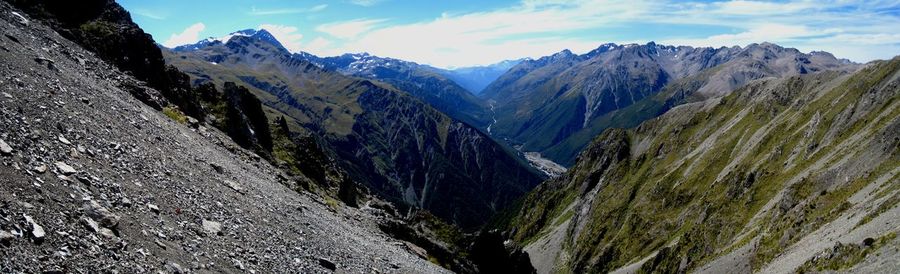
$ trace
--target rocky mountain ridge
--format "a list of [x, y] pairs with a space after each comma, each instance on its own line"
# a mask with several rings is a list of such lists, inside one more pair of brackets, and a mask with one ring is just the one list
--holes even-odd
[[507, 232], [514, 241], [523, 244], [538, 272], [617, 272], [713, 273], [736, 272], [790, 273], [796, 271], [890, 271], [898, 266], [885, 259], [865, 255], [870, 253], [889, 254], [900, 245], [897, 239], [899, 206], [900, 158], [900, 58], [867, 64], [856, 72], [828, 71], [753, 81], [725, 96], [678, 106], [655, 119], [646, 121], [631, 130], [609, 129], [595, 139], [566, 174], [543, 183], [525, 199], [514, 217], [508, 218]]
[[567, 50], [535, 60], [527, 60], [514, 67], [485, 89], [482, 97], [492, 102], [498, 121], [492, 125], [492, 135], [522, 146], [525, 151], [536, 151], [557, 162], [570, 165], [579, 151], [595, 136], [610, 127], [632, 127], [647, 119], [655, 117], [675, 105], [723, 95], [753, 80], [768, 77], [781, 77], [827, 70], [852, 71], [857, 65], [835, 58], [828, 53], [814, 52], [809, 54], [767, 43], [728, 48], [702, 48], [665, 46], [652, 43], [643, 45], [631, 44], [627, 45], [605, 44], [585, 54], [577, 55]]

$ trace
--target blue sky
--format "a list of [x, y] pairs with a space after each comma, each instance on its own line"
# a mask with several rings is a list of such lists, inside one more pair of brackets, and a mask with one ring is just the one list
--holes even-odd
[[574, 0], [426, 1], [381, 0], [309, 1], [270, 0], [253, 1], [118, 0], [132, 15], [133, 19], [159, 43], [170, 46], [192, 43], [207, 37], [221, 37], [236, 30], [264, 28], [271, 32], [291, 51], [304, 51], [323, 56], [328, 56], [351, 52], [367, 52], [381, 56], [403, 59], [445, 68], [489, 64], [508, 59], [545, 56], [567, 48], [578, 53], [589, 51], [603, 43], [645, 43], [649, 41], [672, 45], [709, 46], [744, 46], [750, 43], [771, 42], [805, 51], [822, 50], [859, 62], [890, 58], [900, 53], [900, 0], [884, 1], [823, 0], [765, 1]]

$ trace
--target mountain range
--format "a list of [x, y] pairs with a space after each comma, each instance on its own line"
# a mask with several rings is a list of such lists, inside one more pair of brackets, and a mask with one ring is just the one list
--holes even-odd
[[768, 77], [781, 77], [827, 70], [850, 71], [857, 65], [821, 52], [805, 53], [767, 43], [750, 45], [745, 48], [703, 48], [664, 46], [651, 43], [643, 45], [631, 44], [627, 45], [605, 44], [580, 56], [567, 50], [540, 59], [524, 61], [512, 68], [486, 88], [480, 96], [489, 101], [495, 111], [496, 123], [491, 125], [493, 136], [522, 146], [522, 150], [540, 152], [546, 157], [567, 166], [573, 164], [576, 156], [594, 136], [611, 127], [633, 127], [641, 122], [654, 117], [679, 104], [722, 95], [753, 80]]
[[[856, 72], [831, 71], [753, 81], [722, 97], [680, 105], [631, 129], [610, 129], [597, 136], [566, 175], [543, 183], [525, 199], [506, 227], [515, 242], [524, 243], [538, 272], [626, 272], [777, 273], [835, 270], [868, 271], [853, 267], [875, 248], [894, 241], [899, 215], [900, 137], [900, 59], [868, 63]], [[866, 264], [880, 264], [877, 258], [865, 257]]]
[[549, 56], [506, 61], [487, 66], [447, 69], [364, 53], [324, 56], [290, 51], [266, 29], [247, 29], [172, 48], [163, 47], [131, 20], [130, 13], [113, 1], [0, 0], [0, 72], [0, 161], [0, 181], [10, 189], [0, 194], [0, 270], [7, 272], [360, 272], [415, 273], [719, 273], [896, 272], [900, 197], [900, 57], [859, 64], [822, 52], [805, 52], [769, 43], [717, 48], [638, 44], [604, 44], [582, 55], [565, 50]]
[[[418, 75], [416, 65], [360, 56], [361, 62], [348, 62], [357, 59], [350, 55], [311, 62], [310, 58], [290, 53], [264, 29], [246, 35], [233, 35], [224, 43], [218, 40], [202, 45], [163, 51], [167, 62], [190, 75], [195, 85], [210, 83], [220, 88], [227, 83], [239, 83], [247, 87], [267, 107], [269, 120], [283, 116], [288, 123], [319, 136], [323, 145], [333, 152], [354, 179], [382, 196], [408, 207], [422, 208], [466, 228], [478, 227], [489, 217], [525, 193], [540, 181], [541, 177], [512, 151], [498, 144], [475, 128], [440, 112], [441, 107], [454, 107], [438, 103], [426, 104], [416, 98], [439, 100], [467, 95], [470, 100], [475, 97], [438, 75]], [[409, 93], [398, 90], [424, 78], [438, 81], [435, 86], [456, 88], [434, 97], [429, 85]], [[375, 61], [393, 63], [397, 71], [364, 66]], [[375, 73], [383, 82], [352, 76]], [[355, 70], [336, 70], [332, 64], [342, 64]]]

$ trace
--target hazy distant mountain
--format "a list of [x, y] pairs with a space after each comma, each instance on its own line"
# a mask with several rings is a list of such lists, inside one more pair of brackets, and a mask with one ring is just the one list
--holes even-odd
[[610, 127], [631, 127], [647, 119], [655, 117], [677, 104], [722, 95], [755, 79], [803, 74], [824, 70], [853, 70], [855, 65], [826, 53], [816, 52], [808, 54], [771, 44], [753, 44], [745, 48], [701, 48], [664, 46], [651, 43], [643, 45], [626, 45], [606, 44], [584, 55], [577, 55], [567, 50], [535, 60], [526, 60], [515, 66], [485, 89], [481, 96], [493, 104], [497, 122], [491, 126], [493, 135], [522, 145], [523, 150], [541, 152], [547, 157], [565, 165], [572, 165], [575, 157], [593, 137]]
[[446, 70], [440, 70], [440, 73], [446, 77], [454, 81], [475, 95], [479, 95], [483, 89], [514, 66], [526, 59], [520, 59], [516, 60], [507, 60], [497, 63], [485, 66], [481, 66], [463, 67]]
[[385, 82], [425, 102], [453, 118], [467, 123], [478, 128], [486, 127], [490, 119], [487, 105], [481, 100], [442, 74], [443, 70], [429, 66], [396, 59], [373, 56], [366, 53], [352, 54], [347, 54], [331, 57], [320, 57], [307, 53], [294, 54], [295, 58], [308, 60], [326, 69], [336, 71], [343, 74]]
[[[225, 81], [244, 84], [269, 108], [288, 118], [288, 123], [302, 127], [322, 137], [325, 146], [334, 151], [352, 177], [382, 196], [406, 205], [428, 209], [436, 215], [468, 228], [476, 227], [537, 184], [540, 178], [537, 172], [494, 141], [471, 126], [453, 119], [404, 92], [388, 84], [348, 76], [312, 63], [289, 52], [278, 44], [268, 40], [267, 32], [261, 30], [253, 34], [233, 36], [225, 43], [216, 42], [191, 50], [165, 51], [166, 61], [191, 75], [195, 83], [213, 83], [220, 87]], [[417, 76], [419, 71], [385, 64], [377, 67], [349, 66], [359, 71], [350, 74], [372, 73], [383, 76], [390, 76], [391, 71], [380, 67], [397, 69], [408, 76], [383, 78], [405, 84], [409, 77]]]

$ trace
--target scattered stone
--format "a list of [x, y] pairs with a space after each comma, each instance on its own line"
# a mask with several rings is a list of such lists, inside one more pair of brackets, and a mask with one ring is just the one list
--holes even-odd
[[158, 214], [160, 213], [160, 210], [156, 205], [152, 204], [147, 204], [148, 209], [153, 213]]
[[428, 258], [428, 254], [426, 250], [416, 245], [409, 242], [404, 242], [404, 243], [408, 250], [409, 250], [421, 258], [426, 259]]
[[327, 269], [334, 271], [337, 269], [336, 264], [327, 259], [323, 258], [318, 258], [318, 261], [321, 266]]
[[43, 164], [40, 165], [34, 168], [34, 171], [40, 174], [41, 174], [45, 173], [48, 169], [47, 165]]
[[58, 141], [59, 141], [64, 144], [67, 145], [71, 145], [71, 142], [63, 136], [61, 135], [59, 136], [58, 137]]
[[169, 272], [178, 274], [183, 273], [188, 273], [182, 266], [177, 263], [173, 262], [169, 262], [166, 266], [168, 268]]
[[871, 238], [865, 238], [863, 242], [864, 246], [866, 246], [868, 247], [873, 245], [875, 241], [875, 239]]
[[211, 235], [222, 235], [222, 224], [218, 222], [207, 220], [205, 218], [202, 222], [202, 226], [203, 228], [206, 232], [207, 233]]
[[154, 240], [154, 243], [158, 246], [163, 249], [167, 249], [166, 245], [162, 243], [162, 242], [158, 240]]
[[82, 223], [91, 231], [96, 233], [100, 232], [100, 228], [98, 223], [95, 221], [89, 218], [82, 218]]
[[13, 150], [12, 147], [2, 140], [0, 140], [0, 153], [2, 153], [4, 155], [11, 155]]
[[98, 201], [90, 200], [85, 202], [83, 209], [86, 215], [90, 218], [97, 221], [100, 226], [107, 228], [114, 228], [118, 225], [119, 221], [119, 217], [111, 212], [107, 209], [99, 204]]
[[132, 200], [127, 197], [122, 197], [119, 202], [120, 205], [126, 207], [130, 207], [132, 204]]
[[14, 240], [16, 236], [12, 234], [5, 230], [0, 230], [0, 244], [7, 247], [11, 245], [12, 240]]
[[198, 120], [195, 118], [188, 116], [187, 119], [187, 125], [191, 128], [195, 128], [195, 129], [199, 127], [199, 120]]
[[33, 59], [35, 60], [34, 61], [40, 64], [42, 64], [46, 65], [48, 69], [52, 70], [56, 70], [55, 64], [54, 66], [55, 61], [51, 59], [43, 57], [37, 57]]
[[18, 20], [20, 24], [24, 25], [28, 25], [29, 21], [23, 16], [17, 12], [11, 12]]
[[245, 268], [244, 264], [240, 261], [236, 259], [232, 259], [234, 267], [235, 267], [241, 270], [245, 270]]
[[11, 94], [4, 92], [2, 92], [2, 94], [5, 98], [9, 99], [13, 99], [13, 96]]
[[69, 175], [75, 174], [77, 172], [74, 168], [67, 164], [63, 162], [56, 162], [55, 165], [60, 172], [64, 175], [68, 176]]
[[111, 230], [104, 227], [101, 227], [97, 222], [92, 219], [88, 218], [82, 218], [82, 223], [87, 227], [93, 232], [101, 235], [102, 236], [109, 238], [114, 238], [116, 237], [115, 233]]
[[40, 244], [44, 239], [46, 235], [45, 231], [42, 226], [35, 222], [32, 217], [25, 215], [24, 215], [26, 222], [30, 224], [31, 226], [31, 235], [35, 241], [36, 243]]
[[214, 163], [210, 163], [210, 165], [217, 173], [222, 174], [224, 172], [224, 168], [220, 165]]
[[230, 188], [239, 193], [243, 194], [243, 188], [236, 182], [229, 180], [224, 180], [224, 183]]

